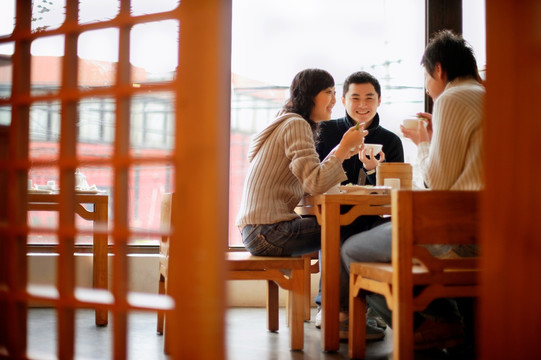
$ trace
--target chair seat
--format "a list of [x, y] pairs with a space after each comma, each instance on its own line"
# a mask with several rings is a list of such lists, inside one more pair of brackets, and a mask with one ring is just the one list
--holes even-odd
[[[310, 320], [310, 275], [319, 271], [318, 264], [312, 264], [312, 260], [318, 258], [318, 252], [294, 257], [277, 257], [255, 256], [245, 251], [225, 252], [226, 274], [228, 280], [265, 280], [267, 284], [267, 327], [269, 331], [278, 331], [278, 314], [279, 307], [278, 286], [287, 291], [288, 298], [287, 307], [287, 323], [290, 328], [290, 349], [295, 350], [301, 350], [304, 345], [304, 320]], [[159, 283], [158, 290], [159, 294], [167, 294], [169, 246], [170, 224], [172, 214], [174, 197], [172, 193], [167, 193], [162, 195], [161, 208], [161, 224], [163, 232], [160, 243], [159, 270]], [[159, 310], [157, 320], [157, 332], [164, 335], [164, 351], [168, 353], [170, 336], [167, 336], [165, 317], [165, 312]]]
[[[428, 271], [423, 265], [412, 265], [412, 277], [414, 285], [427, 285], [436, 283], [444, 285], [475, 285], [479, 284], [479, 277], [480, 273], [479, 269], [449, 269], [442, 272], [436, 273]], [[374, 280], [392, 285], [393, 268], [391, 263], [352, 263], [350, 267], [350, 273], [356, 274], [367, 280]]]
[[277, 257], [255, 256], [247, 252], [226, 252], [226, 263], [228, 270], [256, 270], [279, 269], [299, 269], [304, 268], [304, 259], [301, 257]]
[[247, 252], [226, 252], [227, 278], [231, 280], [267, 280], [267, 315], [269, 331], [278, 331], [278, 286], [288, 291], [288, 323], [290, 327], [290, 349], [295, 350], [301, 350], [304, 345], [304, 328], [306, 291], [305, 282], [310, 273], [309, 268], [310, 257], [274, 257], [254, 256]]

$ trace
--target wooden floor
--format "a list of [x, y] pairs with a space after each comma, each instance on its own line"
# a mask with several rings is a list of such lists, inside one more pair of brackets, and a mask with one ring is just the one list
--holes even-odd
[[[227, 360], [261, 360], [316, 359], [324, 360], [339, 359], [347, 359], [347, 343], [342, 343], [337, 353], [325, 353], [320, 350], [320, 332], [312, 322], [305, 322], [305, 351], [289, 351], [289, 330], [285, 324], [285, 317], [282, 309], [280, 316], [280, 331], [272, 334], [266, 330], [265, 308], [230, 308], [226, 314], [227, 338]], [[163, 337], [156, 333], [156, 317], [154, 313], [144, 312], [130, 314], [129, 323], [129, 359], [153, 360], [169, 359], [163, 353]], [[107, 327], [95, 327], [94, 322], [94, 313], [90, 310], [78, 310], [76, 318], [76, 359], [111, 359], [111, 324]], [[31, 308], [29, 312], [29, 335], [28, 342], [30, 359], [56, 359], [56, 321], [55, 310], [48, 308]], [[367, 359], [389, 359], [392, 351], [392, 331], [388, 327], [385, 340], [368, 343]], [[440, 352], [421, 352], [414, 358], [422, 360], [450, 359], [450, 357]], [[315, 316], [316, 309], [313, 309], [312, 320]]]

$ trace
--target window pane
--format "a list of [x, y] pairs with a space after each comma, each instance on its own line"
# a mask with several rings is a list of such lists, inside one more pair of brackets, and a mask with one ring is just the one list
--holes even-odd
[[[29, 227], [33, 229], [29, 234], [27, 241], [30, 244], [58, 244], [58, 239], [56, 233], [58, 227], [59, 215], [58, 211], [46, 211], [35, 210], [27, 212], [27, 220]], [[46, 192], [53, 187], [57, 189], [59, 176], [58, 168], [52, 166], [42, 165], [47, 163], [44, 156], [39, 156], [41, 166], [34, 166], [28, 171], [29, 186], [37, 192], [42, 191]], [[31, 142], [31, 153], [39, 152], [44, 154], [51, 150], [50, 143], [37, 142]], [[54, 181], [55, 186], [51, 186], [50, 181]]]
[[[89, 192], [95, 192], [95, 189], [101, 195], [108, 195], [108, 214], [109, 230], [112, 230], [112, 220], [114, 217], [113, 207], [114, 203], [113, 182], [113, 172], [110, 166], [100, 165], [95, 166], [86, 164], [83, 162], [76, 171], [81, 174], [84, 180], [82, 185], [78, 187], [76, 184], [76, 189], [83, 193], [87, 190]], [[93, 242], [93, 230], [94, 222], [86, 220], [79, 216], [75, 216], [75, 222], [78, 232], [76, 239], [76, 245], [91, 245]], [[94, 211], [93, 205], [84, 203], [83, 207], [92, 212]], [[95, 146], [96, 151], [101, 151], [100, 146]], [[89, 144], [78, 144], [79, 148]], [[112, 239], [109, 237], [110, 244]]]
[[[11, 57], [13, 53], [13, 43], [8, 43], [6, 44], [0, 44], [0, 98], [6, 99], [11, 96], [12, 82], [12, 70]], [[2, 115], [0, 115], [0, 121], [2, 121]]]
[[482, 77], [485, 78], [486, 64], [486, 33], [485, 0], [470, 0], [468, 1], [463, 1], [463, 33], [464, 37], [472, 46], [474, 50], [478, 66]]
[[116, 63], [118, 60], [118, 39], [119, 37], [117, 28], [109, 28], [105, 29], [84, 32], [79, 36], [78, 47], [79, 67], [78, 73], [79, 79], [78, 78], [79, 87], [85, 88], [94, 87], [109, 87], [115, 83], [116, 71]]
[[9, 106], [0, 106], [0, 125], [10, 125], [11, 121], [11, 107]]
[[130, 172], [129, 187], [129, 205], [128, 212], [130, 224], [130, 230], [135, 233], [130, 239], [130, 244], [135, 245], [158, 245], [159, 238], [156, 234], [160, 229], [160, 221], [161, 199], [163, 193], [172, 191], [173, 175], [172, 166], [165, 163], [162, 164], [156, 163], [151, 165], [144, 165], [133, 167]]
[[148, 94], [140, 95], [133, 97], [131, 107], [131, 148], [134, 152], [133, 156], [141, 156], [143, 157], [152, 156], [164, 157], [171, 154], [174, 143], [174, 124], [173, 101], [173, 94], [165, 92], [159, 92], [155, 93], [149, 92]]
[[33, 104], [30, 109], [30, 147], [29, 156], [31, 160], [42, 162], [54, 162], [58, 160], [59, 152], [60, 118], [60, 102], [38, 102]]
[[79, 0], [79, 22], [83, 24], [109, 20], [114, 18], [118, 15], [119, 9], [119, 1], [111, 0]]
[[13, 32], [14, 27], [15, 23], [15, 0], [3, 0], [3, 4], [2, 11], [0, 11], [0, 36], [9, 35]]
[[164, 12], [172, 10], [176, 8], [180, 2], [180, 0], [151, 0], [153, 1], [145, 0], [132, 0], [131, 3], [132, 12], [133, 16], [149, 14]]
[[178, 62], [178, 52], [179, 30], [178, 22], [173, 20], [167, 20], [136, 25], [132, 28], [131, 37], [130, 61], [133, 65], [132, 70], [132, 78], [135, 83], [162, 81], [169, 81], [173, 79]]
[[[231, 160], [230, 178], [230, 245], [241, 245], [240, 233], [234, 225], [248, 164], [246, 157], [251, 136], [259, 131], [271, 121], [288, 96], [288, 87], [295, 74], [303, 69], [315, 67], [327, 70], [334, 76], [338, 101], [333, 111], [333, 118], [343, 117], [346, 113], [340, 100], [343, 82], [348, 75], [356, 71], [365, 70], [377, 77], [382, 87], [382, 103], [378, 110], [382, 126], [402, 136], [398, 126], [405, 117], [423, 110], [424, 98], [424, 79], [420, 61], [424, 49], [425, 13], [425, 2], [421, 0], [347, 0], [325, 1], [299, 0], [293, 1], [283, 0], [269, 1], [233, 0], [232, 46]], [[406, 161], [414, 164], [416, 147], [410, 140], [402, 138]]]
[[110, 98], [85, 98], [79, 104], [79, 117], [78, 146], [77, 151], [79, 156], [83, 158], [112, 157], [112, 152], [114, 137], [114, 127], [115, 105], [114, 99]]
[[65, 0], [34, 0], [32, 8], [32, 30], [35, 31], [52, 30], [60, 27], [65, 19], [65, 8], [66, 4]]
[[61, 71], [64, 43], [64, 35], [54, 36], [39, 38], [33, 41], [31, 47], [31, 89], [32, 95], [40, 95], [50, 93], [56, 93], [60, 87], [61, 81]]

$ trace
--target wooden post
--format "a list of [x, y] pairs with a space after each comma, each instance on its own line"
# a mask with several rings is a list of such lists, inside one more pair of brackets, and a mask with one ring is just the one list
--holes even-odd
[[225, 355], [224, 331], [225, 291], [225, 264], [224, 253], [227, 245], [228, 225], [229, 141], [231, 68], [230, 63], [231, 35], [231, 0], [183, 0], [179, 5], [180, 31], [179, 74], [177, 79], [179, 92], [176, 101], [176, 143], [174, 162], [176, 172], [174, 213], [179, 215], [172, 219], [173, 232], [170, 246], [168, 292], [175, 299], [176, 306], [167, 319], [175, 341], [171, 341], [171, 359], [223, 359]]

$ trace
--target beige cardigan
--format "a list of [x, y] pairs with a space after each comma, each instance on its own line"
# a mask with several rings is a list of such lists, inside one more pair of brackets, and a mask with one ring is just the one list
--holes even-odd
[[298, 217], [294, 210], [304, 194], [320, 194], [347, 179], [339, 159], [332, 154], [320, 162], [315, 147], [312, 131], [307, 121], [297, 114], [287, 113], [278, 117], [252, 140], [248, 156], [250, 165], [244, 186], [240, 209], [236, 221], [236, 225], [242, 228], [246, 225], [271, 224], [294, 219]]
[[482, 153], [482, 124], [485, 89], [481, 84], [472, 79], [456, 79], [448, 84], [443, 92], [435, 101], [432, 119], [433, 129], [433, 136], [430, 143], [420, 143], [418, 149], [418, 162], [425, 182], [431, 190], [479, 190], [483, 188]]

